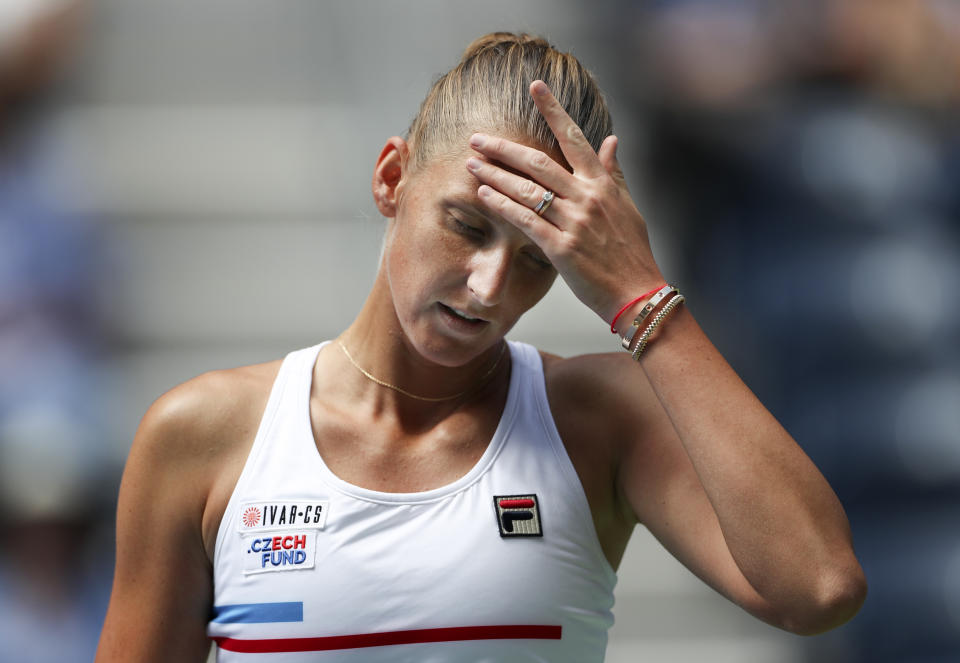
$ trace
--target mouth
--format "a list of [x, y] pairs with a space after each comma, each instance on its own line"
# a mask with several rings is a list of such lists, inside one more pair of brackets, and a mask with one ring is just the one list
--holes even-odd
[[472, 316], [462, 310], [438, 302], [439, 308], [445, 318], [459, 329], [465, 329], [474, 331], [486, 326], [489, 322], [482, 318]]
[[457, 316], [465, 320], [472, 322], [487, 322], [484, 319], [476, 317], [471, 316], [464, 311], [441, 303], [440, 305], [447, 311], [452, 313]]

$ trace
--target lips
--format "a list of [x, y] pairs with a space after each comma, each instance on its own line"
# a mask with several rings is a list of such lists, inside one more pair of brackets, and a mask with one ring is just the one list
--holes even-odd
[[442, 303], [438, 303], [438, 307], [443, 317], [449, 325], [456, 329], [461, 331], [476, 332], [481, 330], [487, 326], [490, 322], [485, 319], [469, 315], [466, 311], [449, 306]]
[[464, 311], [447, 305], [441, 304], [442, 307], [460, 317], [468, 321], [473, 322], [484, 322], [485, 320], [479, 317], [471, 316]]

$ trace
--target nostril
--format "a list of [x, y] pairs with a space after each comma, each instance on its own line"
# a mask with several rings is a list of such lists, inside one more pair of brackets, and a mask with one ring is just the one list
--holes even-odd
[[499, 303], [507, 289], [508, 282], [510, 275], [511, 258], [508, 252], [492, 251], [478, 257], [474, 264], [467, 283], [469, 291], [483, 306], [490, 307]]

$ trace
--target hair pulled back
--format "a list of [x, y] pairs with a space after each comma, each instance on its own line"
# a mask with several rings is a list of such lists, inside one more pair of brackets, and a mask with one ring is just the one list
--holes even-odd
[[551, 130], [533, 102], [529, 92], [531, 81], [543, 80], [566, 111], [582, 130], [594, 150], [598, 150], [604, 138], [612, 133], [612, 122], [603, 96], [594, 78], [572, 54], [559, 52], [544, 39], [526, 34], [495, 32], [479, 38], [468, 46], [458, 64], [434, 83], [409, 129], [407, 139], [411, 146], [411, 166], [415, 169], [443, 151], [448, 150], [476, 131], [487, 131], [514, 138], [527, 139], [551, 153], [560, 154], [559, 146]]

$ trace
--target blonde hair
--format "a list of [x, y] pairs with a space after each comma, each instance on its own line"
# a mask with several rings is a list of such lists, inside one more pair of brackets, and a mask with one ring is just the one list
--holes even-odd
[[512, 138], [529, 140], [549, 153], [560, 155], [559, 146], [551, 130], [533, 103], [528, 88], [533, 80], [543, 80], [567, 112], [579, 126], [595, 151], [612, 131], [612, 121], [603, 96], [594, 78], [572, 54], [559, 52], [542, 38], [524, 34], [494, 32], [479, 38], [468, 46], [458, 64], [434, 83], [408, 131], [407, 139], [411, 146], [411, 167], [415, 169], [437, 155], [452, 148], [476, 131], [489, 131]]

